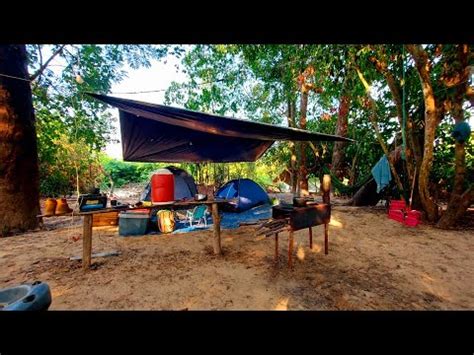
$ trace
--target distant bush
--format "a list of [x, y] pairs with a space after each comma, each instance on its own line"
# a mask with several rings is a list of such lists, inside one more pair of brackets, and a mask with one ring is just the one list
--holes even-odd
[[140, 183], [144, 182], [148, 180], [152, 172], [164, 166], [163, 164], [149, 163], [137, 163], [125, 162], [113, 159], [107, 158], [103, 160], [103, 167], [106, 173], [110, 175], [114, 183], [114, 186], [119, 187], [129, 183]]

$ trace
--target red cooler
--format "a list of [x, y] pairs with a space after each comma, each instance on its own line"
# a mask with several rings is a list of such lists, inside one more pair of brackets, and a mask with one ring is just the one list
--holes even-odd
[[169, 170], [165, 169], [160, 169], [152, 176], [151, 181], [151, 201], [155, 203], [171, 202], [174, 201], [174, 176]]

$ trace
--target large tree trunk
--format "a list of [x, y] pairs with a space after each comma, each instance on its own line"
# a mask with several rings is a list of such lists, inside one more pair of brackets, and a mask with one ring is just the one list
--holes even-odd
[[[437, 226], [441, 228], [449, 228], [456, 224], [458, 217], [463, 215], [466, 210], [472, 202], [471, 199], [470, 186], [466, 192], [464, 188], [466, 168], [465, 157], [465, 142], [460, 142], [456, 141], [455, 146], [455, 174], [453, 188], [447, 208], [438, 222]], [[464, 121], [465, 117], [464, 113], [463, 104], [465, 100], [467, 88], [467, 81], [470, 74], [467, 65], [468, 65], [469, 45], [460, 45], [458, 48], [457, 62], [459, 70], [454, 73], [455, 80], [451, 80], [451, 86], [456, 85], [456, 93], [451, 104], [451, 112], [456, 124]]]
[[[336, 130], [335, 134], [339, 136], [346, 137], [348, 129], [348, 116], [350, 104], [350, 97], [347, 95], [346, 90], [348, 80], [346, 75], [343, 86], [339, 104], [338, 116]], [[345, 154], [344, 149], [347, 143], [345, 142], [335, 142], [334, 144], [331, 168], [331, 172], [341, 180], [343, 180], [345, 173], [344, 162], [345, 158]]]
[[32, 229], [38, 226], [38, 221], [36, 217], [40, 212], [39, 201], [39, 178], [35, 119], [32, 102], [32, 95], [27, 68], [27, 55], [25, 45], [0, 45], [0, 73], [16, 77], [14, 78], [0, 76], [0, 212], [0, 233], [5, 234], [12, 231]]
[[420, 45], [408, 45], [407, 48], [414, 60], [416, 65], [422, 88], [425, 107], [425, 133], [423, 159], [421, 163], [419, 175], [418, 190], [420, 198], [423, 208], [426, 213], [426, 217], [429, 221], [434, 222], [438, 220], [438, 208], [429, 190], [429, 178], [433, 163], [433, 154], [436, 129], [439, 123], [439, 116], [434, 93], [430, 78], [428, 56]]

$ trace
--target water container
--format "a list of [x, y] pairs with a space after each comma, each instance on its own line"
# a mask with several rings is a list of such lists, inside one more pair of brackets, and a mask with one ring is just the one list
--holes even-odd
[[159, 203], [170, 202], [174, 201], [174, 176], [169, 170], [165, 169], [160, 169], [152, 176], [151, 181], [151, 201], [155, 203]]
[[134, 235], [143, 235], [147, 232], [147, 228], [149, 219], [149, 211], [145, 210], [121, 212], [119, 215], [119, 235], [125, 236]]

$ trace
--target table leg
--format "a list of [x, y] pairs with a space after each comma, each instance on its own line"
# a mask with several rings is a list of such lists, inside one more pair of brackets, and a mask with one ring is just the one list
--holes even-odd
[[288, 256], [288, 264], [289, 268], [292, 268], [292, 261], [293, 247], [294, 235], [293, 230], [290, 230], [289, 235], [289, 239]]
[[220, 218], [218, 210], [218, 204], [213, 202], [212, 207], [212, 215], [214, 227], [213, 242], [213, 244], [214, 254], [219, 255], [223, 254], [222, 253], [221, 247], [220, 230]]
[[84, 215], [83, 226], [83, 269], [88, 270], [91, 265], [92, 243], [92, 227], [93, 215], [91, 214], [89, 215]]
[[328, 226], [329, 226], [328, 224], [324, 224], [325, 243], [325, 253], [327, 256], [328, 252]]
[[277, 262], [278, 262], [279, 251], [278, 250], [278, 233], [276, 233], [275, 236], [275, 254], [274, 261]]
[[312, 227], [309, 227], [309, 241], [310, 249], [312, 250], [313, 241], [312, 234]]

